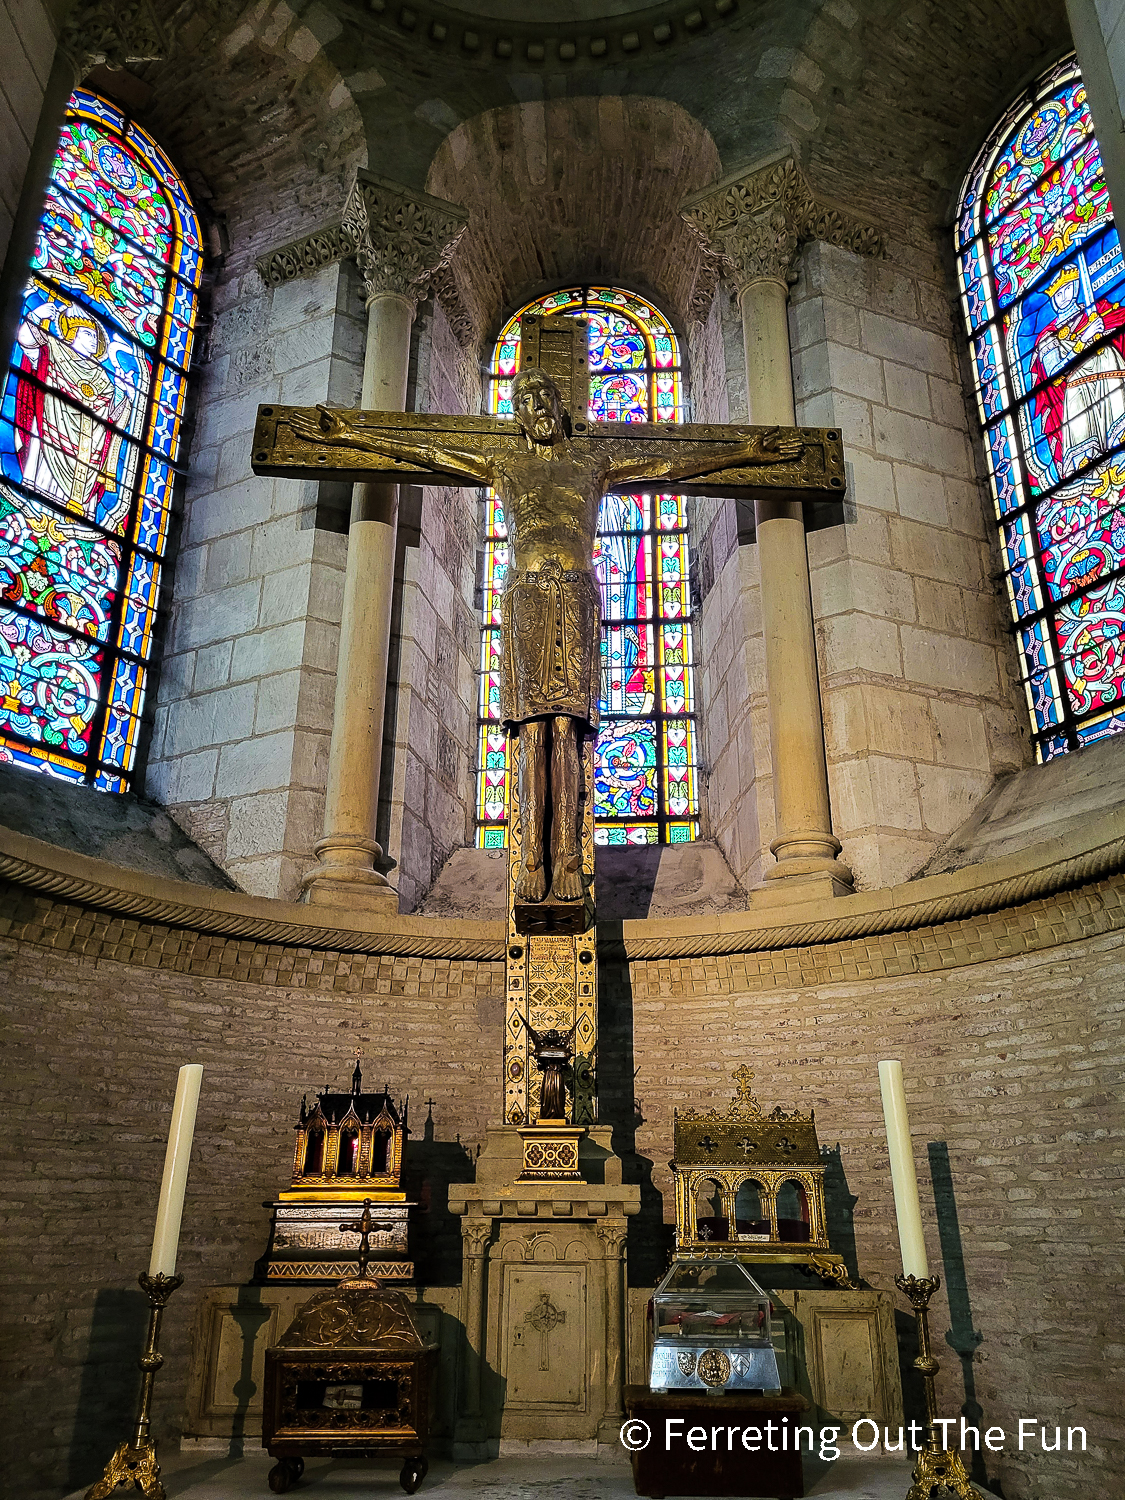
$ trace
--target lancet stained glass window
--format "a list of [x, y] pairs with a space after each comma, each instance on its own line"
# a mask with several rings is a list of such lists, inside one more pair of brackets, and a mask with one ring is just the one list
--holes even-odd
[[1080, 73], [1072, 56], [1057, 64], [1013, 104], [978, 156], [964, 186], [956, 230], [960, 280], [1012, 610], [1022, 653], [1024, 680], [1039, 758], [1043, 761], [1125, 729], [1125, 268]]
[[[601, 723], [595, 749], [595, 839], [602, 844], [646, 844], [686, 842], [697, 838], [699, 808], [686, 502], [680, 495], [609, 495], [602, 501], [594, 557], [602, 595], [602, 672]], [[525, 314], [585, 316], [589, 321], [590, 421], [682, 421], [682, 377], [677, 340], [663, 316], [640, 296], [615, 288], [584, 286], [555, 292], [527, 305], [509, 321], [496, 344], [488, 381], [487, 410], [497, 416], [511, 416], [510, 384], [519, 364], [519, 319]], [[500, 595], [507, 566], [506, 531], [501, 503], [492, 495], [486, 501], [483, 621], [479, 708], [478, 847], [505, 847], [512, 774], [505, 733], [500, 723]]]
[[0, 405], [0, 760], [115, 793], [127, 790], [134, 762], [151, 656], [202, 264], [198, 222], [178, 175], [155, 142], [111, 102], [81, 88], [68, 101]]

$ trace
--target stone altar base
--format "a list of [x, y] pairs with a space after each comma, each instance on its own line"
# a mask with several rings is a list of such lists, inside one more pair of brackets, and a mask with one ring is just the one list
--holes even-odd
[[640, 1210], [640, 1188], [622, 1183], [622, 1164], [610, 1146], [610, 1127], [587, 1126], [579, 1141], [579, 1178], [524, 1180], [524, 1145], [519, 1127], [493, 1126], [478, 1162], [476, 1182], [450, 1188], [450, 1211], [461, 1217], [465, 1257], [460, 1306], [466, 1341], [459, 1410], [454, 1432], [454, 1456], [467, 1459], [494, 1456], [503, 1442], [617, 1443], [621, 1423], [625, 1351], [623, 1257], [628, 1217]]

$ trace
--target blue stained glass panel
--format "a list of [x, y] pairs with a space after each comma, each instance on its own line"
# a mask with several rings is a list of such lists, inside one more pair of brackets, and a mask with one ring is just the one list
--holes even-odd
[[87, 526], [0, 486], [0, 596], [7, 604], [20, 606], [50, 623], [58, 623], [103, 642], [109, 634], [111, 610], [116, 597], [121, 561], [121, 546]]
[[32, 753], [15, 742], [0, 738], [0, 764], [10, 764], [26, 769], [46, 774], [71, 783], [80, 784], [85, 780], [85, 767], [81, 764], [41, 748]]
[[1095, 231], [1113, 220], [1096, 141], [1091, 139], [1054, 172], [1042, 179], [1035, 189], [988, 231], [988, 240], [999, 307], [1005, 308]]
[[625, 719], [605, 721], [600, 728], [596, 744], [594, 773], [595, 817], [623, 819], [653, 817], [658, 812], [657, 796], [658, 770], [656, 725], [650, 720]]
[[588, 314], [590, 324], [588, 337], [589, 367], [592, 371], [616, 371], [640, 369], [645, 365], [648, 353], [645, 339], [635, 323], [612, 312], [590, 312]]
[[166, 365], [160, 333], [167, 324], [178, 363], [187, 368], [196, 293], [175, 278], [178, 267], [195, 283], [201, 272], [198, 223], [168, 158], [116, 108], [84, 88], [73, 94], [58, 145], [0, 408], [0, 590], [7, 607], [0, 617], [0, 676], [6, 681], [0, 730], [13, 757], [48, 774], [67, 773], [107, 791], [126, 791], [136, 751], [160, 582], [159, 556], [166, 544], [171, 493], [170, 459], [176, 456], [186, 387], [183, 371]]
[[1009, 145], [998, 157], [992, 171], [985, 204], [987, 218], [992, 221], [1026, 193], [1046, 173], [1056, 166], [1093, 132], [1087, 107], [1085, 86], [1080, 82], [1073, 82], [1057, 96], [1041, 100]]
[[631, 373], [594, 375], [590, 382], [588, 413], [591, 421], [616, 422], [646, 422], [650, 421], [649, 406], [649, 382], [647, 376]]
[[11, 734], [72, 756], [87, 756], [91, 723], [98, 706], [100, 678], [104, 654], [95, 643], [7, 609], [0, 609], [0, 734]]

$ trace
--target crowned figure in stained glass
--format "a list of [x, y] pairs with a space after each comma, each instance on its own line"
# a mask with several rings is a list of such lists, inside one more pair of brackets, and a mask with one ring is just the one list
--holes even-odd
[[117, 510], [116, 467], [123, 440], [115, 429], [128, 425], [134, 395], [129, 389], [120, 394], [112, 372], [103, 363], [109, 343], [101, 324], [81, 308], [70, 303], [52, 323], [44, 317], [25, 316], [18, 333], [18, 343], [31, 369], [17, 383], [15, 440], [19, 451], [19, 477], [37, 491], [93, 519], [104, 521], [107, 508]]

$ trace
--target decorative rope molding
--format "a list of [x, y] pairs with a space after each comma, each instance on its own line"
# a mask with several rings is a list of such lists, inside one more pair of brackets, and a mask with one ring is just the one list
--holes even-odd
[[[807, 918], [761, 926], [754, 910], [715, 918], [712, 926], [696, 918], [607, 924], [599, 940], [600, 953], [609, 959], [666, 960], [788, 950], [934, 927], [1042, 899], [1125, 871], [1125, 812], [1091, 819], [1076, 832], [953, 874], [934, 876], [883, 891], [818, 902]], [[503, 922], [404, 917], [371, 928], [331, 927], [304, 917], [305, 908], [234, 892], [197, 890], [185, 882], [149, 877], [0, 828], [0, 878], [77, 904], [168, 927], [311, 950], [498, 962], [505, 951]]]
[[693, 316], [705, 316], [711, 302], [707, 290], [717, 265], [730, 277], [739, 292], [756, 281], [773, 280], [788, 286], [796, 278], [795, 261], [802, 244], [819, 240], [846, 248], [858, 254], [876, 256], [883, 254], [883, 239], [878, 230], [852, 218], [838, 208], [817, 199], [801, 168], [791, 156], [690, 195], [681, 205], [680, 214], [699, 241], [705, 256], [692, 306]]
[[302, 238], [277, 248], [258, 258], [256, 263], [258, 271], [267, 285], [273, 287], [312, 275], [326, 266], [352, 256], [355, 250], [354, 236], [347, 232], [341, 223], [333, 223], [311, 233]]

